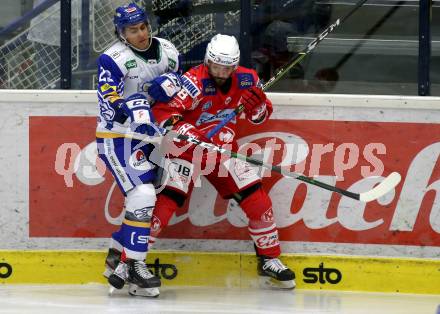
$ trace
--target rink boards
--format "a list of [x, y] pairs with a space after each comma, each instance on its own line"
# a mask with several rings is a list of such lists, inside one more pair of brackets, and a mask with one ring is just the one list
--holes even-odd
[[[268, 148], [272, 139], [283, 148], [274, 153], [273, 165], [286, 165], [326, 183], [352, 191], [364, 191], [371, 188], [392, 171], [399, 171], [403, 181], [392, 191], [378, 201], [362, 203], [314, 186], [273, 174], [264, 173], [263, 186], [273, 201], [274, 217], [278, 227], [285, 262], [296, 272], [298, 289], [314, 289], [405, 292], [438, 294], [440, 259], [440, 99], [435, 97], [293, 94], [273, 94], [268, 95], [274, 104], [274, 113], [269, 121], [256, 129], [240, 123], [239, 144], [252, 143]], [[109, 236], [121, 223], [123, 199], [111, 175], [100, 167], [95, 150], [96, 96], [94, 91], [4, 91], [0, 92], [0, 108], [6, 118], [1, 133], [0, 149], [2, 153], [0, 177], [4, 183], [0, 192], [2, 211], [0, 218], [0, 282], [4, 284], [27, 283], [71, 283], [104, 282], [101, 274]], [[244, 287], [257, 285], [255, 259], [244, 213], [232, 202], [222, 200], [208, 183], [202, 179], [202, 188], [195, 189], [185, 207], [179, 210], [161, 235], [149, 260], [162, 277], [165, 285], [205, 285], [225, 287]]]
[[[411, 293], [440, 294], [440, 261], [430, 259], [416, 259], [333, 256], [285, 254], [281, 258], [296, 273], [297, 289], [314, 289]], [[185, 252], [154, 251], [149, 254], [147, 262], [151, 271], [161, 277], [164, 286], [209, 286], [231, 288], [243, 287], [241, 288], [257, 287], [259, 283], [256, 271], [256, 259], [254, 254], [243, 253]], [[0, 251], [0, 284], [32, 284], [36, 283], [53, 284], [82, 284], [95, 282], [106, 283], [102, 275], [106, 253], [102, 251]]]

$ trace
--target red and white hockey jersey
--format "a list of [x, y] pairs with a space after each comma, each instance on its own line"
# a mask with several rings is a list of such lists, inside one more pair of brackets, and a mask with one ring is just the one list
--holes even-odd
[[[206, 134], [234, 110], [239, 104], [243, 91], [253, 86], [262, 87], [257, 74], [254, 70], [239, 66], [233, 73], [230, 87], [228, 91], [224, 92], [220, 89], [210, 77], [207, 66], [203, 64], [191, 69], [183, 75], [183, 89], [168, 103], [156, 103], [153, 108], [153, 114], [156, 120], [161, 124], [174, 115], [178, 115], [182, 116], [184, 121], [193, 125], [203, 133]], [[236, 123], [235, 117], [227, 124], [211, 139], [214, 143], [221, 145], [225, 143], [232, 143], [235, 147]], [[264, 122], [269, 117], [272, 112], [272, 104], [269, 99], [266, 99], [266, 108], [267, 112], [264, 120], [258, 123]]]

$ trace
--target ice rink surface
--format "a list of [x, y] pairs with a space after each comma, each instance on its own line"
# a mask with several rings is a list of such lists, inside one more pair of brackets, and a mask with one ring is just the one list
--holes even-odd
[[244, 314], [311, 313], [337, 313], [356, 314], [363, 313], [374, 314], [378, 313], [391, 314], [437, 314], [440, 301], [440, 296], [429, 295], [351, 292], [304, 290], [282, 291], [277, 290], [193, 287], [163, 287], [159, 298], [130, 297], [125, 290], [116, 291], [113, 295], [109, 296], [107, 286], [99, 284], [89, 284], [85, 285], [0, 285], [0, 313], [52, 313], [63, 314], [80, 313], [93, 314], [102, 313], [153, 314], [176, 313], [236, 313]]

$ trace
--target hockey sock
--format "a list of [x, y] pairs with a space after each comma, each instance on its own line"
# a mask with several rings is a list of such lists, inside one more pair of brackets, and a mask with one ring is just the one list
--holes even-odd
[[148, 238], [150, 234], [150, 222], [143, 222], [124, 219], [120, 230], [123, 236], [123, 243], [124, 251], [126, 258], [138, 260], [145, 260], [148, 249]]
[[260, 188], [240, 202], [240, 205], [248, 217], [249, 219], [249, 223], [248, 227], [249, 233], [255, 244], [257, 255], [263, 255], [269, 257], [278, 257], [281, 253], [276, 225], [273, 218], [272, 205], [271, 201], [265, 191]]
[[163, 228], [167, 226], [172, 216], [175, 212], [177, 210], [178, 206], [177, 202], [167, 195], [159, 194], [157, 200], [155, 209], [154, 209], [152, 218], [151, 235], [149, 239], [149, 243], [150, 247], [154, 244], [156, 239]]

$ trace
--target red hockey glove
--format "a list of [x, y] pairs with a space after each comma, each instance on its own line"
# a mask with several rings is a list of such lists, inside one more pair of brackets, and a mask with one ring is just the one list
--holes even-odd
[[173, 129], [178, 133], [186, 136], [191, 137], [204, 142], [210, 142], [201, 131], [191, 124], [183, 121], [181, 121], [175, 125]]
[[252, 123], [257, 124], [261, 123], [267, 119], [270, 114], [272, 110], [270, 101], [268, 101], [266, 96], [262, 89], [254, 86], [243, 93], [242, 98], [242, 104], [244, 105], [245, 109], [246, 118], [252, 122]]
[[255, 110], [256, 110], [264, 105], [266, 100], [266, 96], [263, 90], [255, 86], [252, 87], [244, 91], [242, 95], [241, 102], [244, 106], [245, 108], [245, 112], [247, 116], [251, 116]]

